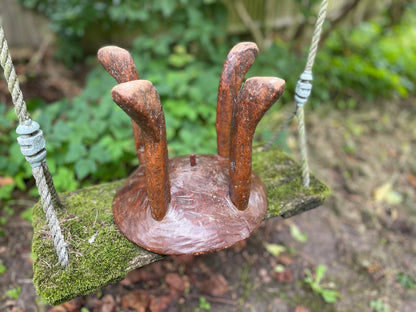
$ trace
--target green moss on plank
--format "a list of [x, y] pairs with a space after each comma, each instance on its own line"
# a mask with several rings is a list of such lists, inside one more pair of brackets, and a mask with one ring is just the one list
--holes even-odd
[[[119, 181], [111, 183], [95, 186], [60, 195], [65, 204], [64, 208], [56, 212], [61, 224], [63, 234], [68, 245], [69, 259], [69, 265], [63, 269], [58, 263], [53, 244], [40, 203], [36, 204], [33, 211], [33, 221], [34, 233], [32, 246], [36, 257], [34, 264], [34, 284], [38, 294], [50, 304], [55, 305], [81, 295], [87, 294], [108, 284], [122, 279], [128, 271], [161, 259], [163, 256], [145, 250], [127, 240], [118, 230], [114, 223], [112, 213], [112, 200], [116, 192], [120, 188], [124, 181]], [[269, 205], [266, 218], [277, 216], [288, 217], [320, 205], [329, 193], [328, 187], [311, 176], [311, 187], [307, 189], [302, 187], [300, 175], [301, 169], [290, 157], [279, 150], [253, 154], [253, 168], [262, 179], [267, 189]]]
[[122, 185], [122, 181], [87, 188], [62, 195], [65, 204], [65, 208], [57, 212], [57, 216], [60, 221], [65, 239], [68, 244], [69, 264], [65, 269], [58, 264], [51, 237], [45, 222], [45, 216], [39, 203], [34, 207], [33, 214], [34, 233], [32, 247], [36, 255], [34, 266], [34, 284], [38, 292], [48, 303], [55, 305], [73, 298], [79, 295], [91, 292], [105, 285], [122, 279], [129, 270], [135, 268], [138, 262], [143, 265], [159, 260], [162, 256], [146, 251], [126, 239], [118, 230], [114, 223], [112, 213], [112, 200], [117, 189]]
[[268, 204], [268, 210], [265, 218], [267, 219], [279, 215], [286, 218], [314, 208], [320, 205], [330, 193], [330, 189], [324, 184], [311, 175], [309, 188], [304, 188], [302, 184], [302, 172], [301, 168], [290, 156], [278, 149], [274, 149], [267, 152], [261, 152], [253, 153], [253, 159], [252, 168], [261, 178], [267, 190]]

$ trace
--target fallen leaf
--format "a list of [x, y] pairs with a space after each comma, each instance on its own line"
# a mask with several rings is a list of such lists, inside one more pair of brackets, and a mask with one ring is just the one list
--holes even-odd
[[400, 204], [403, 200], [403, 196], [398, 192], [392, 189], [392, 184], [390, 183], [386, 183], [374, 190], [374, 200], [377, 202], [385, 202], [389, 204], [394, 205]]
[[290, 270], [288, 269], [282, 272], [272, 272], [272, 275], [275, 279], [277, 281], [280, 283], [289, 283], [293, 282], [293, 276]]
[[391, 183], [386, 183], [378, 187], [374, 190], [373, 197], [376, 202], [381, 202], [385, 199], [387, 192], [389, 192], [390, 191], [392, 187]]
[[407, 175], [406, 174], [408, 180], [412, 186], [416, 188], [416, 175], [415, 177], [412, 173], [408, 172]]
[[14, 181], [12, 177], [0, 177], [0, 187], [3, 186], [7, 185], [14, 184]]
[[283, 273], [286, 269], [284, 266], [279, 264], [280, 265], [276, 265], [273, 269], [274, 272], [279, 273]]
[[116, 304], [115, 300], [113, 296], [109, 294], [108, 294], [104, 296], [101, 301], [102, 303], [97, 312], [114, 312], [116, 309]]
[[388, 204], [395, 205], [401, 204], [403, 201], [403, 196], [399, 192], [392, 190], [390, 190], [387, 194], [385, 200]]
[[213, 274], [201, 280], [197, 280], [196, 284], [195, 284], [197, 289], [203, 292], [212, 296], [219, 297], [223, 296], [224, 294], [228, 292], [228, 283], [224, 276], [220, 274], [216, 273], [218, 274]]
[[291, 257], [288, 255], [280, 255], [278, 258], [278, 262], [286, 266], [289, 266], [293, 261], [292, 257]]
[[168, 308], [172, 301], [172, 298], [169, 296], [153, 296], [152, 295], [151, 300], [149, 307], [149, 311], [154, 312], [158, 312], [169, 311]]
[[265, 247], [268, 252], [275, 257], [277, 257], [282, 253], [286, 251], [286, 247], [282, 246], [283, 245], [273, 244], [265, 244]]
[[179, 274], [175, 273], [167, 273], [165, 279], [166, 284], [172, 289], [180, 293], [180, 294], [184, 292], [186, 287], [185, 286], [185, 282], [184, 280]]
[[147, 282], [157, 280], [161, 277], [160, 276], [157, 272], [154, 272], [153, 270], [146, 267], [130, 271], [126, 276], [120, 283], [125, 286], [133, 286], [133, 284], [140, 282], [138, 281]]
[[62, 305], [58, 305], [60, 306], [56, 306], [51, 309], [48, 310], [48, 312], [67, 312], [66, 308]]
[[385, 276], [385, 272], [383, 268], [380, 265], [376, 264], [367, 268], [367, 271], [373, 279], [374, 280], [378, 280], [384, 277]]
[[299, 227], [292, 223], [290, 226], [290, 233], [293, 238], [297, 241], [303, 243], [304, 243], [308, 240], [308, 236], [299, 229]]
[[65, 308], [67, 312], [76, 312], [80, 311], [80, 310], [84, 303], [84, 300], [81, 298], [76, 298], [62, 304]]
[[295, 310], [295, 312], [310, 312], [310, 310], [303, 306], [297, 306]]
[[124, 296], [122, 298], [121, 304], [123, 308], [128, 309], [132, 309], [137, 312], [146, 312], [146, 310], [151, 300], [150, 295], [147, 291], [138, 289], [136, 289]]

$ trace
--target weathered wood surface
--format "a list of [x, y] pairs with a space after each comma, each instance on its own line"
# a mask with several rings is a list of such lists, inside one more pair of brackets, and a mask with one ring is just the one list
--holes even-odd
[[[112, 211], [112, 201], [116, 191], [120, 188], [124, 181], [115, 182], [86, 188], [61, 195], [66, 207], [57, 212], [57, 216], [61, 223], [63, 234], [68, 245], [69, 257], [69, 265], [63, 269], [59, 264], [54, 250], [51, 236], [48, 230], [40, 203], [34, 207], [33, 216], [34, 235], [33, 240], [33, 250], [36, 256], [34, 263], [34, 284], [37, 291], [48, 303], [54, 305], [88, 293], [111, 283], [119, 281], [131, 270], [162, 259], [163, 256], [145, 250], [127, 240], [119, 231], [114, 223]], [[319, 206], [329, 194], [329, 188], [311, 176], [311, 187], [306, 189], [302, 187], [301, 178], [301, 169], [291, 158], [279, 150], [272, 150], [268, 152], [253, 152], [253, 169], [261, 178], [267, 189], [268, 203], [268, 208], [265, 219], [278, 216], [288, 217]]]

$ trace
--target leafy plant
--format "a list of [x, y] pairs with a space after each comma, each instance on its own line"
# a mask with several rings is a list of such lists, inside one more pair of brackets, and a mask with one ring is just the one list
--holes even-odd
[[90, 0], [81, 1], [75, 0], [18, 0], [26, 7], [35, 9], [48, 17], [50, 21], [52, 30], [57, 34], [60, 40], [59, 47], [59, 56], [69, 63], [83, 56], [82, 41], [87, 42], [89, 46], [102, 43], [96, 37], [110, 37], [117, 33], [117, 37], [124, 37], [119, 29], [123, 29], [123, 33], [131, 33], [145, 39], [149, 42], [153, 40], [164, 43], [157, 48], [158, 52], [162, 54], [167, 52], [167, 47], [179, 44], [190, 46], [202, 53], [212, 54], [216, 52], [214, 43], [222, 38], [225, 32], [225, 8], [220, 1], [212, 0], [164, 0], [160, 1], [130, 0], [121, 1], [107, 0], [98, 1]]
[[11, 299], [18, 299], [20, 295], [21, 291], [21, 287], [20, 286], [16, 286], [15, 288], [10, 289], [6, 291], [6, 296]]
[[286, 251], [286, 247], [278, 244], [265, 244], [265, 247], [268, 252], [275, 257], [277, 257], [281, 254]]
[[7, 272], [7, 267], [3, 264], [2, 260], [0, 260], [0, 276]]
[[390, 312], [389, 306], [382, 301], [381, 299], [376, 299], [378, 300], [372, 300], [370, 303], [370, 309], [371, 307], [374, 312]]
[[303, 243], [305, 243], [308, 239], [308, 238], [307, 234], [303, 233], [299, 228], [299, 227], [292, 223], [290, 226], [290, 233], [293, 238], [297, 241]]
[[412, 69], [414, 65], [414, 56], [416, 52], [416, 32], [414, 15], [416, 11], [416, 6], [409, 6], [400, 23], [394, 27], [387, 27], [388, 20], [381, 19], [363, 23], [354, 29], [344, 29], [332, 32], [325, 44], [318, 54], [316, 59], [314, 89], [320, 91], [316, 92], [313, 103], [317, 105], [316, 99], [322, 102], [326, 102], [331, 98], [334, 103], [353, 97], [355, 100], [398, 97], [406, 98], [416, 90], [416, 75]]
[[209, 302], [204, 297], [200, 297], [199, 300], [199, 307], [195, 309], [195, 312], [205, 311], [209, 311], [211, 308], [211, 306]]
[[414, 279], [412, 277], [405, 273], [401, 272], [402, 273], [398, 273], [396, 276], [397, 281], [406, 289], [416, 289], [416, 283]]
[[321, 284], [322, 280], [326, 274], [327, 268], [325, 265], [318, 265], [315, 272], [315, 276], [313, 276], [310, 270], [306, 269], [305, 272], [306, 276], [304, 282], [309, 285], [314, 293], [321, 296], [325, 302], [330, 303], [335, 303], [339, 299], [340, 295], [336, 290], [328, 288]]
[[32, 207], [29, 207], [23, 211], [20, 215], [23, 219], [29, 222], [32, 222]]

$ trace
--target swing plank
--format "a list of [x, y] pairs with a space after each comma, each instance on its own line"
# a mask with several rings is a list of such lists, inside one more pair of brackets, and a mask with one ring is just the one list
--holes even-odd
[[[35, 254], [33, 281], [38, 294], [47, 302], [52, 305], [56, 305], [123, 279], [129, 271], [162, 259], [164, 256], [147, 251], [127, 240], [118, 230], [114, 223], [112, 213], [112, 201], [115, 194], [124, 181], [118, 181], [110, 183], [84, 188], [76, 191], [60, 194], [65, 205], [63, 209], [56, 212], [61, 224], [63, 234], [68, 244], [69, 264], [65, 268], [60, 266], [54, 249], [52, 239], [47, 227], [40, 202], [36, 204], [33, 210], [33, 222], [34, 232], [32, 249]], [[278, 149], [274, 149], [267, 152], [253, 152], [253, 169], [261, 178], [267, 189], [268, 203], [268, 209], [265, 219], [280, 216], [286, 218], [303, 212], [321, 205], [330, 192], [329, 188], [311, 175], [311, 185], [308, 189], [301, 186], [301, 168], [291, 157]]]

